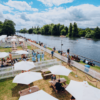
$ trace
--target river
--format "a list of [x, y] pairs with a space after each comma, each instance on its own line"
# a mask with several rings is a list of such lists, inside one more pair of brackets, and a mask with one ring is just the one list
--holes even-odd
[[[97, 61], [100, 62], [100, 54], [99, 56], [100, 52], [100, 40], [98, 41], [84, 39], [78, 38], [76, 39], [64, 38], [52, 36], [37, 35], [35, 34], [25, 34], [17, 33], [15, 34], [23, 36], [32, 40], [38, 41], [39, 43], [39, 41], [43, 42], [46, 46], [51, 48], [56, 47], [56, 50], [60, 50], [62, 49], [65, 53], [68, 48], [69, 48], [71, 53], [74, 54], [83, 56]], [[95, 62], [96, 65], [100, 66], [100, 63]], [[61, 41], [63, 45], [61, 49]]]

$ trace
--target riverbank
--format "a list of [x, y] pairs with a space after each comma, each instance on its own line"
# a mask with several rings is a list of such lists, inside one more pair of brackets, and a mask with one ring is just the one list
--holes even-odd
[[[74, 55], [79, 55], [84, 57], [89, 58], [88, 60], [90, 61], [89, 59], [92, 59], [90, 60], [97, 61], [99, 62], [100, 56], [97, 54], [100, 54], [100, 41], [96, 41], [83, 39], [78, 38], [76, 39], [67, 38], [63, 38], [52, 36], [37, 35], [35, 34], [26, 34], [28, 33], [24, 34], [19, 33], [17, 34], [32, 40], [33, 42], [33, 40], [39, 42], [39, 41], [43, 43], [45, 46], [46, 44], [46, 47], [54, 48], [55, 47], [57, 51], [60, 50], [61, 50], [61, 41], [63, 45], [62, 47], [62, 51], [66, 52], [67, 49], [70, 49], [70, 53], [73, 55], [76, 54]], [[100, 66], [100, 63], [95, 62], [94, 62], [96, 66], [97, 65]]]
[[[0, 91], [1, 89], [0, 94], [0, 100], [18, 100], [19, 98], [19, 96], [18, 91], [22, 90], [26, 88], [28, 88], [28, 86], [24, 85], [18, 85], [14, 83], [12, 83], [13, 78], [6, 78], [8, 79], [4, 79], [0, 80]], [[96, 87], [96, 83], [97, 84], [97, 88], [100, 88], [100, 82], [98, 82], [98, 84], [95, 82], [91, 82], [94, 81], [95, 81], [97, 80], [93, 78], [88, 75], [87, 75], [92, 81], [88, 80], [86, 77], [85, 73], [83, 73], [83, 72], [73, 67], [69, 67], [66, 63], [62, 61], [62, 64], [62, 65], [71, 70], [73, 71], [68, 75], [70, 76], [60, 76], [63, 77], [68, 81], [65, 83], [69, 84], [70, 80], [81, 81], [88, 81], [89, 84], [95, 87]], [[41, 91], [41, 89], [43, 90], [49, 94], [55, 97], [60, 100], [70, 100], [71, 95], [69, 93], [65, 94], [67, 93], [60, 93], [60, 94], [55, 92], [50, 86], [50, 85], [49, 81], [52, 79], [48, 79], [44, 80], [45, 79], [41, 80], [40, 80], [33, 83], [32, 82], [31, 86], [35, 85], [33, 86], [38, 86]], [[51, 60], [51, 58], [52, 60], [51, 55], [46, 52], [45, 53], [44, 59], [47, 60]], [[37, 46], [30, 45], [32, 46], [27, 46], [27, 48], [31, 50], [34, 49], [34, 50], [39, 48], [35, 47]], [[75, 77], [76, 73], [75, 69], [76, 70], [77, 70], [77, 73], [78, 77]], [[60, 61], [62, 60], [60, 60], [55, 57], [53, 58], [56, 59], [59, 61]], [[57, 74], [57, 78], [59, 77]], [[31, 62], [31, 59], [30, 60]]]

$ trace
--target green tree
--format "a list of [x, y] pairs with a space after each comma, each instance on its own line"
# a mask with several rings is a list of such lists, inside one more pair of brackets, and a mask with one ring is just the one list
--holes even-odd
[[69, 34], [68, 33], [68, 27], [66, 26], [63, 28], [66, 30], [66, 34], [65, 35]]
[[28, 31], [29, 34], [32, 34], [33, 33], [33, 29], [31, 27]]
[[4, 22], [2, 29], [2, 33], [8, 35], [8, 36], [11, 35], [15, 34], [15, 26], [14, 28], [15, 24], [12, 20], [7, 20], [7, 18]]
[[82, 29], [78, 29], [78, 36], [81, 37], [85, 37], [86, 33], [86, 31]]
[[61, 35], [66, 35], [66, 30], [64, 29], [61, 30]]
[[71, 37], [72, 35], [72, 23], [70, 23], [68, 31], [68, 36]]
[[3, 24], [0, 20], [0, 35], [2, 35], [2, 32]]
[[94, 29], [93, 38], [95, 38], [100, 39], [100, 31], [99, 27], [97, 27]]
[[77, 23], [74, 22], [72, 30], [72, 37], [78, 37], [78, 30]]

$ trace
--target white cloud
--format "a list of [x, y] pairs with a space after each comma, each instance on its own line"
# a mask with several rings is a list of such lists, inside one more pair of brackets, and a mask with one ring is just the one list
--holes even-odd
[[34, 3], [32, 1], [28, 4], [32, 5]]
[[[10, 0], [4, 4], [8, 5], [6, 6], [12, 7], [21, 11], [29, 10], [30, 11], [38, 11], [38, 9], [36, 8], [32, 8], [27, 2], [23, 1], [14, 1]], [[31, 3], [32, 3], [32, 2], [31, 1]]]
[[65, 3], [70, 3], [74, 1], [72, 0], [37, 0], [40, 1], [47, 6], [51, 6], [50, 7], [54, 5], [58, 6]]
[[[42, 12], [38, 12], [32, 13], [30, 14], [26, 12], [23, 13], [19, 12], [13, 14], [15, 15], [9, 14], [4, 14], [0, 13], [2, 18], [3, 16], [5, 20], [6, 19], [10, 19], [13, 20], [16, 24], [16, 29], [27, 28], [27, 29], [32, 27], [33, 26], [38, 26], [36, 25], [42, 26], [46, 24], [52, 24], [50, 23], [59, 24], [57, 23], [63, 24], [67, 26], [69, 26], [69, 23], [72, 23], [77, 22], [78, 26], [78, 27], [83, 28], [90, 27], [90, 28], [98, 26], [100, 27], [100, 13], [99, 9], [100, 11], [100, 6], [97, 7], [93, 5], [88, 4], [85, 4], [77, 6], [72, 6], [68, 8], [58, 7], [58, 8], [56, 7], [52, 9], [48, 9], [48, 10]], [[0, 19], [2, 22], [1, 18]]]
[[10, 12], [14, 9], [7, 6], [5, 6], [1, 4], [0, 5], [0, 11], [6, 11]]

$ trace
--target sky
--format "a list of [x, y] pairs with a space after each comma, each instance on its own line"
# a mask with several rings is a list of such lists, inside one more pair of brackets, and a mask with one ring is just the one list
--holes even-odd
[[69, 27], [69, 24], [72, 23], [76, 22], [79, 28], [85, 28], [89, 27], [90, 28], [94, 28], [98, 26], [100, 27], [100, 0], [0, 0], [0, 21], [4, 22], [5, 19], [13, 20], [16, 25], [15, 27], [17, 31], [23, 28], [27, 28], [28, 29], [37, 26], [41, 27], [46, 24], [50, 24], [52, 23], [57, 24], [59, 23]]

